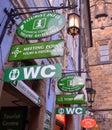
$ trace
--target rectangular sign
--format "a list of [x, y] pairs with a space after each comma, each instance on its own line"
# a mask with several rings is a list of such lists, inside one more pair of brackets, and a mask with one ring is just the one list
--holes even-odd
[[85, 114], [86, 112], [86, 107], [65, 107], [61, 108], [56, 108], [56, 114]]
[[4, 76], [4, 77], [3, 81], [6, 82], [10, 81], [25, 80], [39, 79], [48, 78], [56, 78], [61, 77], [62, 73], [62, 65], [60, 64], [49, 64], [51, 65], [46, 65], [36, 66], [38, 65], [32, 66], [21, 67], [15, 68], [9, 68], [5, 69]]
[[29, 87], [22, 81], [12, 81], [11, 84], [13, 86], [20, 92], [24, 95], [30, 100], [34, 103], [39, 106], [41, 105], [41, 98]]
[[64, 44], [64, 40], [56, 40], [54, 41], [44, 42], [38, 43], [28, 44], [20, 45], [16, 45], [12, 46], [8, 59], [9, 61], [20, 60], [32, 59], [41, 58], [46, 58], [50, 57], [63, 56]]
[[25, 128], [27, 117], [27, 109], [28, 111], [27, 107], [22, 107], [22, 106], [20, 107], [1, 107], [0, 114], [0, 130], [25, 130]]
[[76, 95], [56, 95], [56, 104], [83, 104], [85, 102], [84, 97], [84, 95], [83, 94], [80, 94]]

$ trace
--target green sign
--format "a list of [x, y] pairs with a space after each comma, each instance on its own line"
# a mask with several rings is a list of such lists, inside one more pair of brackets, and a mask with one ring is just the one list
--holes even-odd
[[83, 94], [80, 94], [76, 95], [56, 95], [56, 104], [83, 104], [85, 102], [84, 97], [84, 95]]
[[55, 40], [57, 41], [44, 42], [40, 43], [30, 44], [18, 45], [12, 46], [9, 56], [9, 61], [20, 60], [32, 59], [37, 58], [45, 58], [59, 56], [63, 56], [64, 44], [64, 40]]
[[62, 78], [58, 81], [58, 87], [61, 91], [68, 92], [76, 92], [81, 90], [84, 86], [84, 81], [80, 76], [76, 76], [70, 75], [72, 76], [66, 76]]
[[27, 108], [25, 107], [2, 107], [0, 111], [0, 130], [25, 130], [25, 127], [27, 115]]
[[41, 98], [28, 86], [22, 81], [12, 81], [11, 84], [13, 86], [20, 92], [24, 95], [30, 100], [38, 106], [42, 105], [41, 104]]
[[86, 108], [84, 107], [64, 107], [62, 108], [56, 108], [56, 114], [85, 114], [86, 112]]
[[56, 13], [51, 12], [48, 12], [44, 13], [40, 13], [32, 16], [28, 18], [19, 24], [18, 28], [17, 29], [17, 34], [21, 37], [30, 39], [34, 39], [46, 37], [56, 33], [60, 31], [64, 26], [66, 22], [65, 17], [63, 15]]
[[3, 79], [5, 82], [17, 80], [26, 80], [37, 79], [50, 78], [54, 78], [61, 77], [62, 72], [62, 68], [61, 64], [49, 64], [51, 65], [46, 65], [36, 66], [38, 65], [32, 66], [21, 67], [15, 68], [7, 68], [5, 71], [4, 75], [4, 79]]

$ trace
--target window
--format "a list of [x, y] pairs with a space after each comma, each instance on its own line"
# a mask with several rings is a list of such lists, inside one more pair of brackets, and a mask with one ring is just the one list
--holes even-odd
[[100, 48], [100, 61], [102, 62], [109, 61], [109, 50], [108, 45], [101, 45]]

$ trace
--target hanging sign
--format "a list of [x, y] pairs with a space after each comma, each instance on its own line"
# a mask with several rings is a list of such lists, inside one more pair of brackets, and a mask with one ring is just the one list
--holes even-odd
[[48, 12], [44, 13], [40, 13], [32, 16], [28, 18], [19, 24], [18, 28], [17, 29], [17, 34], [21, 37], [30, 39], [34, 39], [46, 37], [56, 33], [60, 31], [64, 26], [66, 22], [65, 17], [63, 15], [56, 13], [51, 12]]
[[38, 43], [19, 45], [12, 46], [9, 56], [8, 60], [10, 61], [19, 60], [33, 59], [38, 58], [45, 58], [59, 56], [63, 56], [64, 44], [64, 40], [55, 40], [57, 41], [53, 41]]
[[83, 94], [80, 94], [76, 95], [56, 95], [56, 104], [83, 104], [85, 102], [84, 97], [84, 95]]
[[96, 120], [92, 118], [84, 118], [81, 122], [81, 126], [85, 128], [91, 128], [95, 126], [96, 124]]
[[56, 114], [85, 114], [86, 112], [86, 108], [84, 107], [64, 107], [62, 108], [56, 108]]
[[84, 81], [80, 76], [76, 76], [70, 75], [72, 76], [66, 76], [62, 78], [58, 81], [58, 87], [61, 91], [68, 92], [76, 92], [81, 90], [84, 86]]
[[51, 65], [46, 65], [36, 66], [38, 65], [32, 66], [21, 67], [15, 68], [9, 68], [5, 69], [4, 78], [3, 80], [6, 82], [10, 81], [19, 80], [26, 80], [37, 79], [50, 78], [54, 78], [61, 77], [62, 73], [62, 68], [61, 64], [49, 64]]
[[12, 81], [11, 84], [13, 86], [20, 92], [24, 95], [30, 100], [34, 103], [39, 106], [41, 105], [41, 98], [29, 87], [22, 81]]

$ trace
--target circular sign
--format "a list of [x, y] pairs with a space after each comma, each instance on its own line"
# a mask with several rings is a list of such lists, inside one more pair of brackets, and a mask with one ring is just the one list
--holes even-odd
[[17, 29], [17, 34], [21, 37], [31, 39], [41, 38], [49, 36], [56, 33], [61, 30], [64, 26], [66, 22], [65, 17], [62, 15], [57, 13], [47, 12], [45, 13], [40, 13], [32, 16], [28, 18], [19, 24], [19, 25]]
[[61, 91], [68, 92], [76, 92], [80, 90], [84, 87], [84, 81], [80, 76], [76, 76], [70, 75], [72, 76], [66, 76], [62, 78], [58, 81], [58, 87]]
[[91, 128], [95, 126], [96, 124], [96, 123], [95, 119], [91, 118], [84, 118], [81, 122], [81, 126], [85, 128]]

